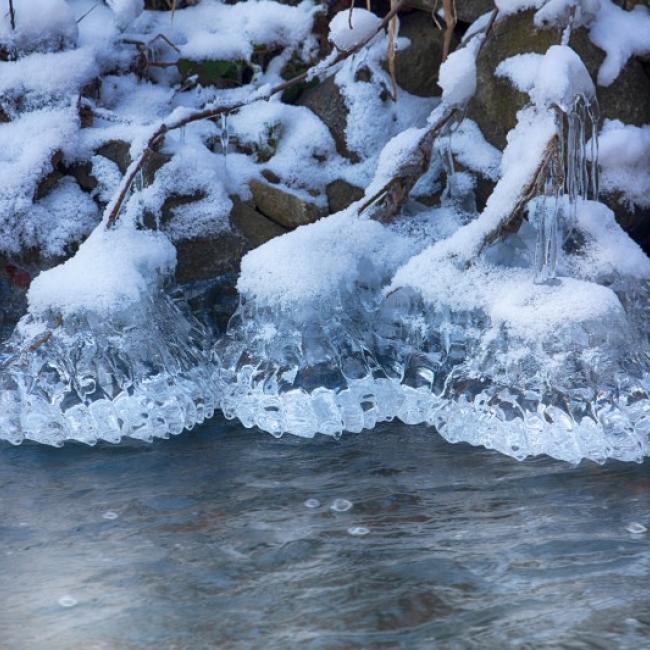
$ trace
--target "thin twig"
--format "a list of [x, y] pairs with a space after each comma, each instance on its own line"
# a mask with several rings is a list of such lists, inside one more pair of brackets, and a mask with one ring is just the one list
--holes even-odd
[[121, 182], [115, 199], [109, 203], [106, 209], [103, 221], [108, 229], [115, 224], [119, 216], [121, 208], [127, 196], [132, 183], [148, 157], [162, 141], [167, 133], [195, 122], [213, 118], [236, 111], [256, 101], [266, 100], [310, 78], [315, 73], [330, 69], [358, 52], [368, 45], [380, 31], [382, 31], [402, 7], [406, 0], [401, 0], [385, 16], [374, 31], [356, 44], [349, 50], [340, 51], [323, 69], [319, 68], [321, 61], [308, 70], [288, 80], [273, 87], [266, 92], [261, 94], [253, 93], [246, 99], [231, 105], [207, 108], [186, 114], [182, 117], [170, 122], [163, 122], [149, 138], [141, 154], [129, 167]]
[[16, 28], [15, 11], [13, 3], [13, 0], [9, 0], [9, 6], [10, 22], [12, 31], [15, 31]]
[[[397, 86], [395, 61], [396, 53], [396, 46], [398, 27], [398, 18], [395, 14], [391, 20], [390, 20], [388, 28], [388, 43], [387, 60], [389, 73], [391, 78], [392, 90], [392, 100], [396, 102], [398, 86]], [[397, 3], [397, 0], [391, 0], [391, 8], [394, 8]]]
[[93, 5], [81, 16], [75, 21], [77, 25], [78, 24], [86, 17], [95, 10], [98, 5], [99, 7], [100, 2], [98, 2]]

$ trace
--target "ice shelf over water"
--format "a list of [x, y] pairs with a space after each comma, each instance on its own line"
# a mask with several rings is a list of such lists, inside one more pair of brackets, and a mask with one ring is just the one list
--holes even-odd
[[209, 363], [211, 339], [205, 328], [192, 316], [182, 302], [165, 292], [160, 283], [175, 263], [175, 250], [162, 235], [124, 227], [113, 230], [97, 230], [70, 261], [42, 274], [33, 283], [29, 295], [30, 310], [0, 349], [0, 437], [16, 444], [28, 439], [60, 447], [67, 439], [93, 444], [100, 440], [118, 443], [123, 436], [147, 440], [179, 433], [212, 416], [215, 406], [214, 366]]

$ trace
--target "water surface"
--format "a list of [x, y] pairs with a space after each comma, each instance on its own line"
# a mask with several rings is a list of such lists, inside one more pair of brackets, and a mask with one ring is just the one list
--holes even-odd
[[389, 424], [335, 441], [272, 437], [217, 418], [201, 429], [150, 445], [129, 443], [118, 446], [47, 448], [32, 444], [0, 447], [0, 647], [9, 649], [298, 648], [650, 648], [650, 533], [629, 533], [631, 524], [650, 526], [650, 463], [571, 466], [544, 458], [521, 463], [489, 451], [445, 443], [430, 429]]

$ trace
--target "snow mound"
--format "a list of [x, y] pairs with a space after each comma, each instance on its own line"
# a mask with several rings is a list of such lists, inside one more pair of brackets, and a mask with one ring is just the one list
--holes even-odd
[[329, 39], [340, 51], [349, 51], [358, 44], [366, 40], [374, 33], [378, 30], [382, 20], [375, 14], [365, 9], [354, 8], [351, 13], [349, 8], [338, 12], [331, 20], [329, 26]]
[[157, 291], [161, 280], [173, 272], [175, 265], [175, 249], [165, 236], [153, 231], [136, 230], [126, 224], [114, 229], [97, 228], [80, 247], [76, 255], [57, 267], [43, 272], [33, 281], [28, 294], [29, 307], [33, 315], [56, 313], [63, 316], [90, 311], [99, 314], [109, 314], [145, 299]]

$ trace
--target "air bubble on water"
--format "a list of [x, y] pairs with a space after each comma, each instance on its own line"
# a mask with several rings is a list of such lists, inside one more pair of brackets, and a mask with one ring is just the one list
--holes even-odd
[[62, 597], [58, 600], [58, 604], [62, 607], [66, 607], [67, 608], [75, 606], [77, 604], [77, 600], [74, 598], [70, 596], [67, 595]]
[[347, 529], [348, 534], [349, 534], [353, 536], [364, 536], [368, 534], [370, 532], [368, 528], [361, 526], [357, 526], [355, 527], [351, 527]]
[[107, 510], [109, 511], [104, 512], [102, 516], [105, 519], [110, 520], [114, 520], [118, 518], [118, 514], [111, 510]]
[[338, 512], [345, 512], [351, 509], [353, 505], [351, 501], [343, 498], [338, 498], [333, 501], [331, 506], [331, 510]]
[[636, 522], [631, 522], [626, 528], [627, 531], [632, 534], [642, 534], [647, 532], [647, 527], [640, 523]]
[[305, 507], [312, 509], [318, 508], [320, 506], [320, 502], [318, 499], [312, 498], [308, 498], [304, 503]]

